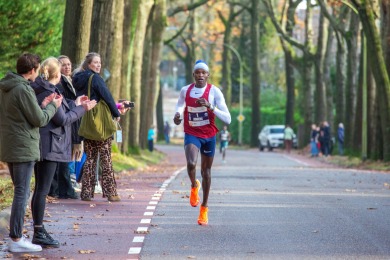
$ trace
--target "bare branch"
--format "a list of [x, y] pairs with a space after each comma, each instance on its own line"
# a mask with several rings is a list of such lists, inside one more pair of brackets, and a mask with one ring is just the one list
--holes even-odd
[[270, 16], [271, 20], [280, 36], [292, 45], [300, 49], [305, 52], [307, 51], [304, 45], [300, 43], [293, 38], [286, 34], [276, 19], [273, 9], [272, 5], [269, 0], [262, 0], [266, 7], [267, 11]]
[[180, 12], [184, 12], [196, 9], [197, 7], [201, 6], [209, 1], [210, 0], [198, 0], [200, 1], [191, 4], [187, 4], [180, 6], [177, 7], [173, 9], [168, 10], [168, 17], [171, 17]]

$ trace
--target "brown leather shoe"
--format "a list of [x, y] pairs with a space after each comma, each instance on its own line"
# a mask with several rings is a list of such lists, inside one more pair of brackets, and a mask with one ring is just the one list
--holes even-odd
[[121, 198], [117, 195], [113, 196], [109, 196], [108, 198], [108, 201], [112, 202], [116, 202], [121, 201]]

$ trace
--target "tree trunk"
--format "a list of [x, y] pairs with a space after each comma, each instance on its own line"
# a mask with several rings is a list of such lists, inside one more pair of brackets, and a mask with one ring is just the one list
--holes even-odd
[[120, 98], [121, 78], [122, 59], [123, 43], [123, 33], [124, 11], [124, 0], [114, 0], [113, 12], [112, 17], [112, 47], [110, 53], [108, 56], [110, 65], [109, 70], [111, 72], [111, 76], [108, 82], [108, 86], [110, 89], [113, 96], [114, 100], [118, 100]]
[[[329, 122], [334, 122], [333, 109], [334, 111], [333, 93], [330, 70], [332, 61], [334, 57], [333, 57], [332, 53], [334, 38], [334, 32], [333, 27], [329, 24], [328, 31], [328, 35], [327, 44], [323, 66], [324, 83], [326, 87], [325, 92], [326, 90], [326, 117]], [[314, 122], [317, 123], [321, 123], [318, 121]]]
[[152, 27], [153, 7], [148, 19], [146, 32], [145, 36], [142, 66], [141, 89], [140, 87], [141, 96], [141, 100], [139, 105], [140, 109], [140, 118], [139, 141], [139, 145], [141, 149], [147, 149], [147, 133], [149, 129], [153, 123], [153, 115], [151, 115], [151, 118], [148, 118], [149, 114], [148, 113], [148, 104], [149, 92], [151, 91], [150, 80], [150, 68], [152, 48], [152, 43], [151, 39], [152, 35]]
[[[132, 99], [136, 104], [140, 104], [141, 99], [140, 92], [141, 84], [142, 66], [142, 59], [144, 51], [144, 41], [145, 37], [148, 18], [154, 1], [152, 0], [145, 0], [139, 7], [137, 20], [136, 33], [133, 46], [134, 50], [132, 59], [131, 82], [130, 86]], [[140, 118], [140, 113], [139, 109], [134, 109], [130, 111], [130, 123], [129, 142], [129, 146], [135, 148], [139, 147], [139, 140]]]
[[[133, 45], [138, 15], [138, 11], [140, 0], [125, 0], [124, 13], [123, 38], [122, 64], [120, 97], [129, 100], [133, 101], [130, 91], [131, 68], [133, 53]], [[123, 134], [122, 152], [127, 153], [129, 146], [129, 138], [131, 138], [130, 131], [130, 113], [128, 113], [123, 117], [122, 124], [122, 128]], [[136, 104], [136, 110], [139, 104]]]
[[[281, 36], [280, 39], [283, 49], [285, 57], [285, 65], [286, 87], [287, 88], [286, 95], [286, 107], [285, 120], [285, 124], [289, 124], [292, 127], [294, 127], [295, 96], [295, 86], [294, 63], [294, 59], [295, 53], [293, 48], [289, 48]], [[294, 5], [292, 0], [289, 1], [287, 12], [286, 30], [286, 34], [291, 37], [293, 36], [293, 31], [295, 24], [295, 17], [296, 5]]]
[[[152, 23], [152, 31], [151, 44], [152, 42], [151, 53], [150, 70], [148, 86], [147, 105], [146, 111], [147, 123], [148, 125], [154, 124], [154, 121], [157, 101], [158, 97], [158, 93], [160, 93], [159, 74], [159, 67], [161, 55], [161, 51], [163, 43], [163, 34], [166, 23], [166, 0], [155, 0], [154, 15]], [[161, 120], [157, 120], [157, 125], [158, 133], [161, 131], [163, 134], [164, 122], [161, 116]], [[161, 112], [163, 110], [162, 105], [160, 108]], [[146, 139], [146, 135], [141, 138]]]
[[[355, 129], [355, 123], [354, 123], [356, 108], [356, 102], [357, 80], [357, 75], [358, 53], [357, 55], [358, 48], [357, 39], [358, 41], [359, 28], [360, 24], [358, 15], [352, 12], [351, 13], [351, 17], [348, 36], [346, 39], [348, 53], [347, 54], [347, 70], [346, 74], [345, 103], [346, 107], [344, 119], [344, 127], [346, 132], [351, 132], [352, 129]], [[344, 146], [348, 148], [352, 146], [352, 135], [345, 135]]]
[[251, 117], [252, 115], [251, 134], [251, 140], [250, 145], [255, 148], [258, 144], [258, 135], [260, 128], [260, 68], [259, 59], [260, 61], [259, 52], [259, 39], [260, 41], [259, 32], [259, 0], [251, 0], [252, 5], [251, 8], [251, 49], [252, 53], [251, 76], [251, 85], [252, 89], [251, 93], [252, 97], [252, 103], [251, 101], [252, 110]]
[[345, 69], [345, 50], [344, 43], [343, 39], [339, 39], [342, 37], [338, 37], [337, 42], [336, 66], [336, 113], [335, 120], [332, 125], [333, 129], [335, 129], [334, 126], [345, 122], [344, 118], [345, 114], [345, 77], [344, 73]]
[[112, 38], [111, 34], [112, 22], [112, 13], [114, 3], [110, 0], [100, 0], [98, 1], [94, 1], [92, 17], [92, 21], [90, 43], [90, 51], [99, 53], [101, 57], [102, 63], [102, 69], [110, 67], [108, 54], [110, 54], [111, 48], [111, 42]]
[[326, 93], [326, 87], [324, 79], [323, 62], [324, 64], [325, 54], [327, 47], [326, 45], [328, 41], [326, 40], [328, 39], [327, 34], [328, 30], [324, 30], [327, 25], [327, 22], [324, 17], [323, 13], [321, 13], [320, 17], [318, 35], [316, 58], [314, 63], [315, 67], [315, 77], [316, 81], [315, 88], [315, 100], [314, 104], [315, 108], [314, 107], [315, 114], [314, 116], [315, 122], [321, 122], [329, 119], [327, 118]]
[[367, 53], [370, 58], [370, 65], [376, 82], [378, 97], [380, 120], [381, 118], [381, 128], [383, 139], [382, 145], [383, 149], [383, 159], [386, 161], [390, 161], [390, 83], [387, 71], [378, 30], [375, 23], [375, 19], [374, 10], [372, 9], [373, 3], [372, 1], [361, 1], [353, 0], [352, 2], [358, 7], [359, 15], [367, 41]]
[[72, 68], [76, 68], [82, 61], [89, 50], [89, 44], [91, 28], [92, 8], [93, 4], [93, 0], [66, 0], [66, 7], [64, 19], [62, 41], [61, 54], [68, 56], [73, 64]]

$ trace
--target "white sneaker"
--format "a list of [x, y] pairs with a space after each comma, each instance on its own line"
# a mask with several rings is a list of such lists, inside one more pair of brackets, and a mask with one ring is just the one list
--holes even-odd
[[73, 187], [76, 192], [81, 192], [81, 184], [80, 184], [76, 182], [73, 186]]
[[16, 242], [11, 239], [10, 240], [8, 244], [8, 250], [11, 252], [35, 252], [42, 251], [42, 247], [40, 245], [32, 244], [25, 236], [21, 236], [23, 237], [18, 241]]

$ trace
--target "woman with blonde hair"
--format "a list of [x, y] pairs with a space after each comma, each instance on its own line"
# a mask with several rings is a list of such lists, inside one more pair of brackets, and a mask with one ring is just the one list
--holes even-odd
[[[96, 105], [96, 101], [90, 101], [86, 96], [80, 96], [75, 102], [63, 99], [61, 105], [55, 115], [46, 126], [40, 128], [41, 147], [40, 148], [40, 159], [35, 166], [35, 187], [31, 203], [34, 226], [34, 234], [32, 242], [43, 247], [59, 247], [59, 242], [51, 237], [45, 229], [43, 225], [43, 220], [46, 201], [46, 197], [49, 192], [51, 184], [59, 162], [67, 162], [71, 161], [71, 150], [72, 146], [71, 139], [71, 124], [83, 116], [85, 112], [91, 109]], [[57, 96], [61, 96], [56, 86], [60, 81], [61, 77], [60, 68], [61, 64], [55, 57], [50, 57], [41, 63], [40, 76], [31, 84], [34, 90], [39, 104], [48, 96], [55, 92]]]

